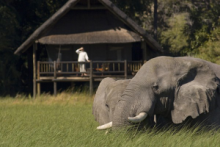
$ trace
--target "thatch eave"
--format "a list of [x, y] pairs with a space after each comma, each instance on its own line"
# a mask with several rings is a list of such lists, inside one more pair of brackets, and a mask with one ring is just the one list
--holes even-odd
[[66, 34], [60, 35], [52, 35], [43, 37], [38, 40], [39, 43], [41, 44], [60, 45], [64, 45], [83, 44], [102, 44], [106, 43], [108, 44], [127, 43], [139, 42], [141, 41], [141, 37], [135, 33], [127, 32], [127, 30], [122, 29], [122, 31], [116, 31], [112, 30], [102, 31], [88, 32], [84, 33], [74, 34], [64, 35]]

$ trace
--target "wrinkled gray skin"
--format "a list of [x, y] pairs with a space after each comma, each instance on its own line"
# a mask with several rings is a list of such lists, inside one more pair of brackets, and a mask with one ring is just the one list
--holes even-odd
[[175, 124], [179, 124], [190, 118], [198, 122], [202, 122], [207, 125], [215, 124], [216, 126], [220, 126], [220, 99], [219, 88], [220, 66], [200, 59], [188, 57], [157, 57], [146, 62], [137, 73], [133, 79], [132, 78], [115, 107], [112, 119], [113, 124], [113, 128], [129, 125], [132, 124], [128, 121], [128, 117], [134, 117], [142, 112], [146, 112], [150, 116], [157, 114], [169, 119]]
[[112, 116], [116, 105], [122, 94], [130, 81], [131, 80], [117, 80], [117, 81], [111, 78], [106, 78], [101, 81], [97, 90], [96, 93], [93, 104], [93, 114], [95, 118], [96, 121], [101, 125], [105, 124], [111, 121], [112, 121]]

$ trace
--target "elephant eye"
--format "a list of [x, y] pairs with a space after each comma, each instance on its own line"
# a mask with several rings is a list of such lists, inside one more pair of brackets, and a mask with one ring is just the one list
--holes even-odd
[[105, 104], [108, 111], [110, 110], [108, 109], [110, 109], [108, 104]]
[[157, 91], [159, 87], [156, 83], [152, 86], [153, 91]]

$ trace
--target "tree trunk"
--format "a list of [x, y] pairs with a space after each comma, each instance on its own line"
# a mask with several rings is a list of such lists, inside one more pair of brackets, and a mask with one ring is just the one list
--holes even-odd
[[154, 0], [154, 39], [158, 40], [157, 39], [157, 0]]

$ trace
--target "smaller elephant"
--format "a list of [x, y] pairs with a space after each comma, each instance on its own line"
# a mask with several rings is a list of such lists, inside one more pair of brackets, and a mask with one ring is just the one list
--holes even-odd
[[106, 78], [101, 81], [96, 93], [93, 104], [93, 114], [95, 118], [95, 119], [99, 124], [100, 126], [96, 128], [98, 129], [102, 129], [102, 125], [106, 124], [105, 127], [106, 128], [107, 123], [112, 121], [112, 117], [114, 112], [115, 107], [120, 97], [124, 91], [126, 87], [130, 81], [129, 79], [125, 80], [117, 80], [117, 81], [111, 78]]
[[[130, 81], [130, 79], [124, 80], [115, 80], [111, 78], [106, 78], [102, 80], [97, 90], [94, 101], [93, 106], [93, 114], [95, 118], [95, 119], [99, 124], [100, 126], [96, 128], [100, 130], [103, 129], [109, 128], [113, 125], [111, 124], [113, 117], [115, 108], [125, 89], [129, 83]], [[137, 124], [140, 128], [146, 126], [151, 126], [155, 125], [153, 119], [153, 117], [147, 119], [141, 123]]]

